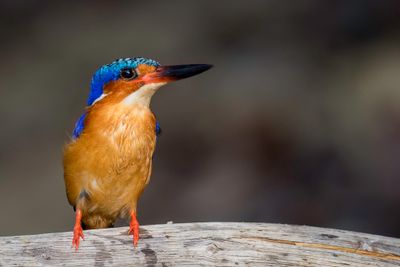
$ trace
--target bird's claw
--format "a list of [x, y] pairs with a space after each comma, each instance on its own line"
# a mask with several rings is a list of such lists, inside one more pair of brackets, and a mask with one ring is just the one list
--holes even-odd
[[79, 246], [80, 240], [81, 237], [83, 241], [84, 240], [84, 236], [82, 227], [80, 226], [82, 225], [76, 225], [74, 228], [74, 233], [72, 243], [72, 248], [75, 247], [77, 251]]
[[131, 214], [131, 216], [130, 227], [128, 233], [129, 235], [133, 235], [133, 244], [136, 248], [139, 238], [139, 224], [137, 220], [136, 215], [133, 211]]

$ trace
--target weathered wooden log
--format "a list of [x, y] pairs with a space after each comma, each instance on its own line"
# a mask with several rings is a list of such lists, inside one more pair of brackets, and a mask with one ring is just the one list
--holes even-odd
[[42, 234], [36, 235], [0, 237], [0, 266], [190, 266], [208, 265], [215, 266], [395, 266], [400, 266], [400, 239], [347, 231], [304, 226], [258, 223], [186, 223], [182, 224], [148, 225], [140, 227], [140, 243], [135, 249], [132, 244], [132, 238], [128, 236], [126, 227], [85, 231], [85, 238], [78, 251], [71, 248], [72, 232]]

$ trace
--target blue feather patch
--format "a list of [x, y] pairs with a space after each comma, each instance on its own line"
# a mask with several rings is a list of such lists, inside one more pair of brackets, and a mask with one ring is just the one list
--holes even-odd
[[83, 114], [82, 114], [80, 118], [78, 120], [75, 125], [75, 127], [73, 131], [73, 138], [75, 139], [79, 137], [82, 132], [84, 128], [84, 121], [86, 117], [86, 113], [85, 113]]
[[156, 121], [156, 135], [157, 137], [161, 135], [162, 131], [160, 125], [158, 121]]

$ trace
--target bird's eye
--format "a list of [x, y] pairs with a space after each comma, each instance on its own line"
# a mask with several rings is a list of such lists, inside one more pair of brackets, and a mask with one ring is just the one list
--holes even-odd
[[137, 75], [134, 69], [132, 68], [125, 68], [121, 70], [120, 74], [121, 78], [128, 80], [130, 80], [136, 77]]

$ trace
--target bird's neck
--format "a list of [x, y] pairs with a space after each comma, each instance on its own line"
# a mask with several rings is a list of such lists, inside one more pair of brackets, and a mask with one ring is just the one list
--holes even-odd
[[155, 134], [155, 125], [156, 121], [154, 116], [146, 102], [144, 103], [138, 102], [129, 104], [121, 102], [121, 103], [106, 105], [99, 105], [88, 110], [88, 116], [86, 120], [86, 124], [85, 129], [88, 134], [97, 135], [101, 135], [107, 137], [111, 137], [118, 134], [126, 136], [132, 136], [133, 133], [137, 135], [146, 134]]

